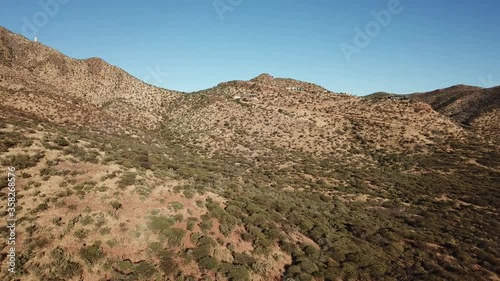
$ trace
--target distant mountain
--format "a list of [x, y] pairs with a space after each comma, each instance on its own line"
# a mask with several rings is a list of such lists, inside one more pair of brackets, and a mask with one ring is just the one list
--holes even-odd
[[463, 85], [458, 85], [425, 93], [417, 93], [409, 95], [413, 99], [422, 101], [431, 105], [433, 109], [449, 117], [460, 124], [467, 126], [471, 126], [475, 128], [493, 133], [497, 136], [500, 131], [500, 86], [489, 88], [485, 88]]
[[380, 99], [395, 98], [404, 99], [408, 98], [406, 95], [396, 94], [384, 92], [378, 92], [364, 96], [363, 97], [363, 98], [368, 99]]
[[222, 83], [213, 88], [198, 92], [183, 99], [169, 110], [170, 120], [164, 125], [175, 132], [181, 132], [192, 141], [216, 151], [225, 150], [244, 155], [249, 148], [254, 156], [268, 153], [264, 148], [268, 145], [289, 150], [301, 150], [318, 154], [333, 154], [348, 158], [350, 149], [383, 148], [398, 151], [412, 150], [416, 147], [424, 147], [438, 139], [447, 138], [455, 138], [463, 133], [462, 129], [447, 118], [432, 110], [430, 106], [422, 102], [396, 99], [373, 100], [342, 94], [334, 93], [314, 84], [287, 78], [276, 78], [268, 74], [262, 74], [247, 81], [232, 81]]

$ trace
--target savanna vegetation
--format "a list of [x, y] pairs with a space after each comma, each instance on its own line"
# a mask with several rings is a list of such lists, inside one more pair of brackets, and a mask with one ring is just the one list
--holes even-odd
[[[137, 280], [160, 274], [188, 280], [194, 276], [185, 275], [180, 268], [190, 261], [195, 262], [202, 272], [212, 272], [233, 280], [251, 280], [254, 275], [266, 276], [268, 268], [259, 259], [280, 260], [274, 253], [277, 247], [291, 258], [282, 275], [285, 280], [451, 280], [487, 280], [493, 274], [500, 274], [498, 229], [499, 175], [498, 169], [500, 156], [493, 146], [489, 147], [478, 138], [431, 147], [431, 153], [390, 154], [368, 148], [357, 152], [374, 160], [377, 165], [354, 166], [345, 164], [339, 159], [326, 155], [322, 156], [270, 147], [273, 154], [255, 161], [222, 152], [206, 157], [202, 148], [184, 143], [166, 130], [143, 141], [123, 137], [105, 136], [82, 130], [66, 130], [66, 139], [74, 138], [87, 141], [86, 147], [58, 139], [64, 150], [89, 163], [116, 163], [136, 170], [117, 175], [117, 186], [122, 189], [138, 184], [138, 174], [149, 170], [160, 178], [174, 178], [187, 183], [176, 188], [176, 192], [191, 197], [195, 194], [216, 193], [226, 199], [224, 206], [210, 199], [200, 204], [208, 210], [201, 218], [167, 217], [156, 214], [149, 214], [147, 228], [161, 239], [150, 246], [160, 263], [133, 264], [128, 261], [114, 261], [107, 259], [101, 241], [96, 241], [81, 248], [77, 257], [68, 256], [56, 248], [51, 255], [58, 258], [50, 265], [53, 276], [69, 268], [78, 274], [82, 269], [106, 262], [112, 267], [116, 275]], [[227, 238], [239, 226], [243, 227], [242, 239], [253, 246], [251, 252], [241, 253], [222, 241], [217, 241], [213, 235], [214, 222], [218, 223], [219, 232]], [[83, 240], [89, 235], [88, 227], [101, 221], [97, 229], [106, 233], [105, 220], [86, 215], [78, 219], [80, 226], [71, 230], [76, 239]], [[39, 163], [44, 154], [30, 155], [21, 154], [1, 161], [21, 161], [23, 169]], [[97, 182], [84, 182], [72, 186], [73, 192], [83, 195], [98, 188]], [[218, 246], [228, 247], [232, 259], [220, 260], [214, 252]], [[116, 216], [125, 202], [111, 199], [109, 205]], [[188, 230], [195, 247], [184, 248], [182, 240]], [[172, 202], [166, 207], [175, 212], [183, 210], [181, 202]], [[43, 212], [50, 206], [42, 203], [33, 212]], [[186, 229], [174, 227], [175, 223], [186, 220]], [[27, 247], [35, 249], [40, 246], [33, 241]], [[20, 255], [29, 260], [29, 251]], [[280, 163], [294, 163], [286, 167], [280, 167]], [[111, 239], [107, 244], [116, 246]], [[297, 239], [298, 234], [307, 239]], [[47, 175], [58, 176], [47, 171]]]

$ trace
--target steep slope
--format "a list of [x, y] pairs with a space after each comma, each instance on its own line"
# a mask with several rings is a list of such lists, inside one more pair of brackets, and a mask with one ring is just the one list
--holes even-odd
[[[161, 122], [165, 106], [181, 94], [175, 92], [158, 88], [144, 83], [118, 68], [110, 65], [101, 59], [93, 58], [82, 60], [72, 59], [54, 50], [39, 43], [32, 42], [21, 36], [0, 27], [0, 89], [4, 106], [31, 112], [35, 115], [49, 117], [44, 113], [44, 108], [61, 112], [49, 104], [60, 105], [61, 101], [68, 103], [64, 107], [71, 111], [71, 103], [83, 107], [92, 112], [100, 111], [98, 115], [106, 115], [113, 119], [120, 122], [139, 127], [155, 128]], [[74, 118], [69, 113], [68, 116], [59, 116], [51, 121], [64, 121], [81, 122], [86, 125], [94, 124], [94, 120], [98, 120], [103, 116], [83, 120]], [[26, 108], [26, 104], [37, 105], [44, 105], [30, 109]], [[78, 107], [77, 112], [83, 110]]]
[[499, 117], [500, 103], [500, 86], [486, 89], [477, 87], [461, 85], [451, 87], [437, 90], [425, 93], [416, 93], [411, 95], [412, 99], [423, 101], [431, 105], [437, 111], [453, 119], [458, 123], [475, 128], [498, 137], [500, 130], [500, 121]]

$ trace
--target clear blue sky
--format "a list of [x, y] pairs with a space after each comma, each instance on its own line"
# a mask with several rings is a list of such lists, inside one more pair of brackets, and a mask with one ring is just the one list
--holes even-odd
[[[395, 0], [168, 0], [131, 1], [123, 0], [38, 0], [26, 1], [0, 0], [0, 25], [31, 38], [34, 27], [41, 42], [75, 58], [100, 57], [139, 78], [165, 88], [183, 91], [194, 91], [211, 87], [223, 81], [252, 78], [261, 73], [268, 73], [276, 77], [289, 77], [319, 84], [331, 90], [363, 95], [378, 91], [401, 93], [431, 90], [458, 84], [466, 84], [490, 87], [500, 84], [500, 0], [400, 0], [400, 7], [389, 9], [388, 5]], [[390, 21], [370, 25], [374, 18], [370, 11], [387, 11], [391, 16]], [[369, 24], [370, 43], [355, 41], [355, 27], [365, 30]], [[341, 49], [347, 44], [358, 49], [351, 54], [349, 62]], [[43, 3], [49, 3], [49, 9], [43, 9]], [[221, 10], [217, 12], [214, 3], [218, 3]]]

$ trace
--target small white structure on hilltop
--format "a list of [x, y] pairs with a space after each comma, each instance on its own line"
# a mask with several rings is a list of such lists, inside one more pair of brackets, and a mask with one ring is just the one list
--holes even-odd
[[36, 34], [35, 33], [34, 42], [38, 42], [38, 38]]
[[257, 94], [251, 93], [250, 94], [238, 95], [233, 96], [233, 100], [240, 101], [254, 101], [258, 100], [257, 98]]
[[286, 89], [290, 91], [304, 91], [304, 88], [298, 87], [287, 87]]

